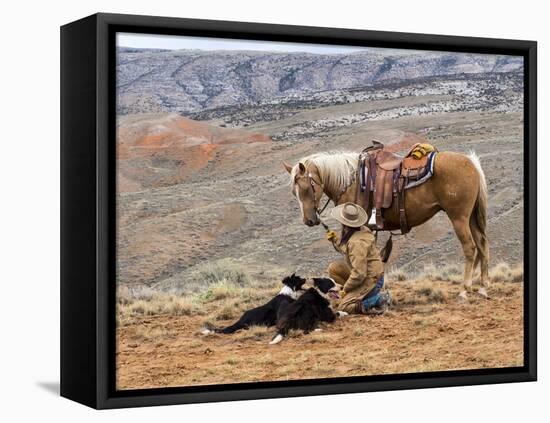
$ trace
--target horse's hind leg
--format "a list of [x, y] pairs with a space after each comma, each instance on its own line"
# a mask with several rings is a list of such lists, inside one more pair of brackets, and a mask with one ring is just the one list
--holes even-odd
[[478, 293], [485, 298], [489, 298], [487, 291], [489, 284], [488, 268], [489, 252], [487, 237], [483, 234], [474, 219], [472, 220], [470, 226], [473, 238], [477, 249], [474, 270], [479, 261], [480, 264], [480, 279], [482, 287], [479, 289]]
[[463, 300], [467, 300], [467, 293], [472, 291], [472, 276], [476, 251], [476, 247], [469, 223], [469, 217], [460, 217], [458, 218], [451, 218], [452, 223], [456, 234], [462, 244], [463, 252], [465, 257], [464, 276], [463, 282], [464, 284], [464, 289], [458, 296]]

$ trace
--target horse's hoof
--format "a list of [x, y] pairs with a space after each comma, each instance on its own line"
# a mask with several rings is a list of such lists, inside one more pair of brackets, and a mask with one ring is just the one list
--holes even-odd
[[321, 332], [324, 330], [320, 328], [316, 328], [315, 330], [314, 328], [314, 332]]
[[336, 315], [341, 318], [344, 317], [345, 317], [349, 315], [349, 313], [342, 311], [338, 311], [337, 310]]
[[459, 302], [466, 303], [468, 302], [467, 292], [466, 291], [462, 291], [458, 296], [458, 298]]
[[485, 288], [483, 287], [482, 287], [478, 290], [478, 294], [482, 297], [486, 299], [487, 299], [491, 298], [489, 297], [487, 292]]

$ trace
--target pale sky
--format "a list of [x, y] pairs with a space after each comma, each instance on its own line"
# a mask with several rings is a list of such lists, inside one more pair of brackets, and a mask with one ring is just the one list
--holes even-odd
[[129, 33], [117, 33], [117, 47], [149, 48], [173, 50], [188, 49], [213, 50], [234, 50], [292, 52], [306, 52], [320, 54], [338, 54], [343, 53], [347, 54], [367, 49], [363, 47], [295, 43], [229, 39], [192, 37], [168, 35], [160, 35]]

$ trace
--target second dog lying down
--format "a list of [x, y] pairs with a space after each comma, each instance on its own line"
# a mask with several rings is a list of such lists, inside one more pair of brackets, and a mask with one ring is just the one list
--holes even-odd
[[336, 284], [334, 280], [330, 278], [313, 278], [313, 287], [309, 289], [295, 301], [287, 304], [279, 309], [276, 322], [277, 332], [275, 336], [271, 340], [270, 344], [276, 344], [282, 341], [291, 329], [301, 330], [305, 333], [309, 333], [317, 327], [320, 322], [326, 322], [331, 323], [335, 320], [337, 316], [343, 316], [348, 313], [339, 312], [334, 313], [330, 306], [330, 299], [339, 299], [340, 285]]

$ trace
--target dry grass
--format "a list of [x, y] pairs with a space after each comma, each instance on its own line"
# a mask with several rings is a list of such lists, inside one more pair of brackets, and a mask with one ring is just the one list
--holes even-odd
[[493, 282], [523, 282], [524, 272], [523, 264], [517, 265], [512, 267], [506, 263], [500, 263], [489, 271], [490, 280]]
[[200, 266], [192, 273], [192, 277], [197, 281], [199, 290], [202, 287], [220, 283], [225, 281], [236, 286], [245, 286], [250, 285], [252, 281], [249, 275], [239, 264], [235, 263], [228, 259], [224, 259], [211, 263], [210, 262]]
[[124, 325], [129, 323], [136, 316], [148, 316], [163, 315], [182, 316], [197, 315], [202, 313], [199, 303], [196, 299], [169, 293], [156, 292], [145, 289], [136, 290], [132, 291], [128, 289], [119, 289], [117, 293], [117, 321], [118, 325]]
[[[247, 309], [273, 296], [279, 290], [279, 283], [275, 282], [270, 285], [261, 285], [250, 283], [250, 278], [234, 264], [219, 264], [207, 266], [198, 272], [205, 278], [205, 289], [189, 295], [159, 292], [146, 287], [120, 288], [117, 294], [117, 317], [119, 326], [127, 324], [136, 316], [171, 315], [176, 316], [204, 315], [205, 305], [215, 305], [215, 311], [208, 316], [216, 322], [234, 319]], [[395, 297], [396, 304], [410, 304], [446, 303], [450, 300], [441, 284], [446, 282], [457, 283], [462, 282], [462, 269], [455, 265], [440, 267], [430, 264], [414, 275], [401, 269], [393, 269], [386, 275], [387, 286], [391, 288], [394, 283], [407, 281], [410, 286], [409, 293], [406, 298]], [[523, 265], [511, 266], [505, 263], [500, 263], [489, 270], [491, 283], [521, 282], [523, 278]], [[505, 289], [500, 286], [494, 289]]]
[[157, 326], [153, 327], [145, 325], [137, 326], [135, 332], [131, 335], [131, 339], [137, 341], [143, 342], [144, 341], [158, 341], [170, 334], [170, 331], [166, 328]]
[[[463, 267], [455, 264], [444, 266], [438, 266], [431, 263], [426, 265], [421, 269], [416, 271], [400, 269], [392, 269], [387, 273], [386, 280], [390, 281], [437, 281], [457, 283], [462, 283], [463, 279]], [[510, 265], [506, 263], [502, 262], [496, 265], [489, 270], [489, 278], [491, 282], [519, 282], [523, 281], [523, 264]], [[474, 276], [474, 280], [479, 280], [479, 268]]]
[[447, 295], [441, 287], [436, 286], [428, 280], [424, 280], [415, 284], [414, 292], [419, 296], [426, 298], [427, 302], [436, 303], [445, 303], [448, 299]]
[[[395, 306], [382, 317], [351, 316], [323, 326], [323, 330], [305, 335], [293, 330], [284, 342], [276, 346], [268, 345], [275, 329], [258, 326], [229, 335], [217, 334], [203, 335], [199, 332], [207, 318], [210, 324], [220, 327], [234, 322], [243, 311], [266, 301], [278, 291], [281, 282], [274, 282], [270, 286], [234, 283], [224, 279], [211, 283], [204, 291], [185, 296], [148, 290], [120, 290], [118, 302], [117, 355], [117, 386], [121, 389], [178, 386], [291, 379], [384, 374], [462, 369], [506, 367], [520, 365], [523, 359], [523, 284], [519, 283], [520, 267], [499, 265], [491, 269], [490, 301], [472, 294], [468, 304], [459, 303], [456, 298], [462, 287], [452, 282], [459, 269], [449, 268], [437, 270], [432, 266], [412, 280], [399, 280], [407, 276], [406, 272], [388, 274]], [[431, 281], [425, 275], [436, 278]]]
[[183, 291], [165, 292], [154, 290], [146, 286], [136, 287], [120, 287], [117, 291], [117, 321], [119, 325], [129, 324], [134, 316], [152, 316], [161, 315], [184, 316], [204, 314], [203, 309], [205, 304], [216, 303], [216, 312], [213, 316], [215, 320], [226, 320], [234, 318], [252, 303], [259, 301], [266, 296], [266, 291], [273, 292], [273, 286], [256, 286], [251, 283], [250, 277], [235, 264], [228, 261], [222, 260], [216, 263], [203, 266], [195, 272], [197, 277], [201, 282], [201, 289], [197, 288], [193, 294], [187, 294]]
[[199, 295], [199, 299], [204, 302], [213, 301], [218, 301], [223, 299], [235, 297], [242, 293], [242, 288], [235, 284], [227, 280], [222, 280], [213, 284], [204, 292]]

